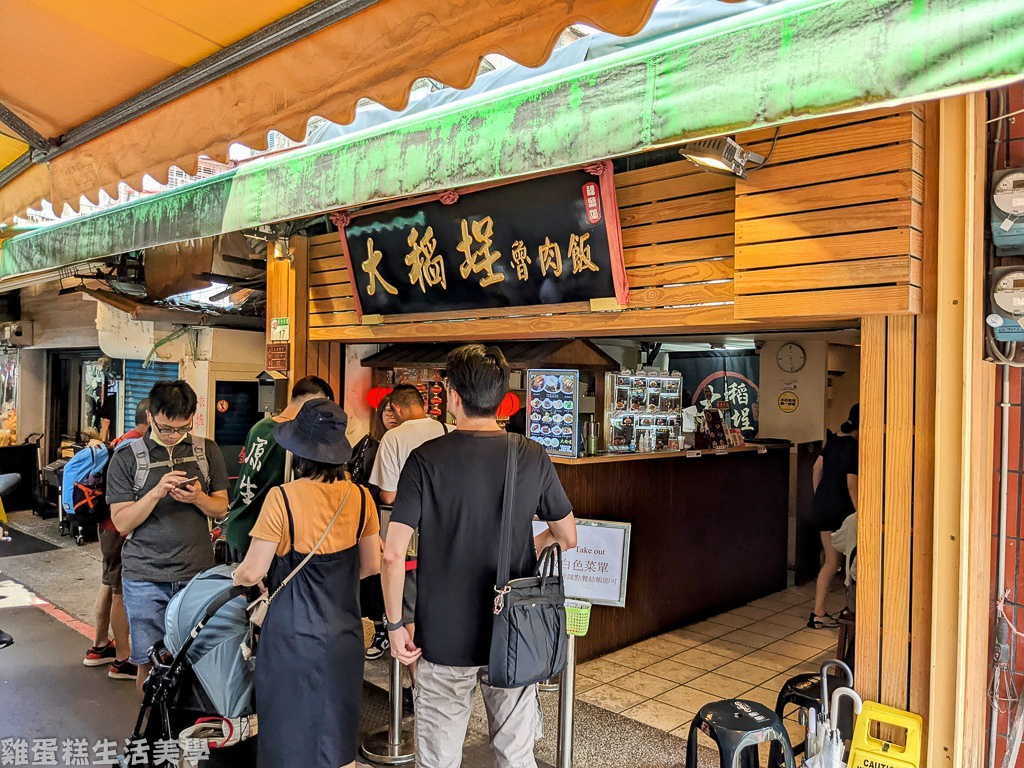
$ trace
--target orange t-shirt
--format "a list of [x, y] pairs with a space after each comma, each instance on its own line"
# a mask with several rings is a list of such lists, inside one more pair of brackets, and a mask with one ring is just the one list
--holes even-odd
[[[259, 517], [250, 534], [254, 538], [278, 543], [277, 554], [283, 556], [291, 550], [288, 519], [282, 494], [282, 488], [287, 495], [295, 526], [295, 550], [301, 554], [309, 553], [315, 547], [348, 492], [348, 497], [345, 506], [317, 554], [331, 554], [356, 546], [358, 539], [379, 533], [379, 521], [374, 502], [369, 492], [348, 481], [325, 483], [302, 479], [271, 489], [265, 500]], [[365, 499], [365, 518], [362, 532], [358, 531], [361, 503], [360, 492]]]

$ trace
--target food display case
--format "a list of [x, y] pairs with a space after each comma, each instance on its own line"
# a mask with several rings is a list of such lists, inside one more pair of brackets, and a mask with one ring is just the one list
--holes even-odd
[[549, 455], [573, 458], [578, 456], [580, 443], [579, 408], [580, 374], [579, 370], [529, 369], [527, 373], [527, 420], [529, 437], [544, 446]]
[[608, 452], [650, 452], [681, 449], [680, 436], [682, 401], [682, 376], [675, 374], [621, 372], [607, 374], [606, 391], [610, 393], [606, 422], [607, 448]]

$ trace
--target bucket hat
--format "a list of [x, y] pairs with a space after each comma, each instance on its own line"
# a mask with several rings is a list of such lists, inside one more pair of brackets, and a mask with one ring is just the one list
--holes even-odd
[[348, 416], [339, 405], [330, 400], [324, 398], [307, 401], [292, 421], [279, 424], [274, 428], [274, 436], [278, 444], [300, 457], [327, 464], [338, 465], [346, 463], [352, 456], [352, 447], [346, 436]]

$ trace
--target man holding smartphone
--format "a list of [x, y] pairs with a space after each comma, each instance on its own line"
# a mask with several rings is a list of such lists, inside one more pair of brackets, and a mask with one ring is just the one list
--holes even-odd
[[224, 459], [214, 441], [192, 436], [197, 397], [186, 381], [159, 381], [150, 391], [149, 428], [143, 438], [114, 454], [107, 471], [107, 495], [113, 523], [127, 537], [122, 550], [123, 599], [129, 622], [131, 641], [130, 663], [138, 665], [137, 683], [140, 691], [150, 669], [147, 650], [163, 637], [166, 608], [172, 596], [197, 574], [215, 565], [208, 519], [222, 518], [227, 512], [229, 483]]

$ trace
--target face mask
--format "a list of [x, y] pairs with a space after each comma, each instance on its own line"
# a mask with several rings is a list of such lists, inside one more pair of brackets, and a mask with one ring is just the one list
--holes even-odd
[[187, 434], [182, 434], [173, 442], [168, 443], [158, 431], [154, 427], [151, 431], [152, 439], [159, 444], [169, 449], [181, 443], [187, 436]]

